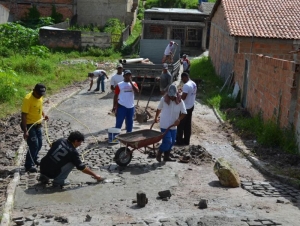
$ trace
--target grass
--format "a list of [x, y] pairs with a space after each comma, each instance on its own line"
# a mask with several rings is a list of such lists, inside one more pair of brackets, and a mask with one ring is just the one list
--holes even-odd
[[254, 115], [253, 117], [237, 114], [228, 114], [226, 113], [228, 109], [237, 108], [237, 102], [229, 96], [233, 89], [232, 87], [227, 90], [229, 91], [220, 91], [220, 90], [224, 83], [219, 76], [216, 75], [214, 68], [208, 56], [199, 59], [195, 59], [191, 61], [190, 75], [192, 79], [201, 79], [199, 90], [197, 96], [202, 102], [216, 109], [224, 120], [226, 120], [237, 128], [240, 133], [252, 134], [260, 144], [266, 147], [278, 147], [287, 153], [296, 154], [298, 151], [295, 134], [292, 128], [281, 129], [274, 121], [268, 121], [264, 122], [259, 115]]
[[[63, 53], [53, 53], [55, 54], [50, 54], [48, 58], [43, 58], [31, 56], [26, 56], [18, 55], [7, 58], [3, 58], [0, 64], [0, 107], [2, 110], [0, 113], [0, 118], [4, 118], [9, 115], [20, 111], [20, 107], [25, 94], [32, 90], [36, 83], [44, 83], [47, 88], [47, 96], [57, 92], [62, 88], [72, 84], [75, 82], [86, 80], [88, 72], [95, 69], [93, 62], [98, 61], [105, 60], [105, 62], [114, 60], [119, 58], [119, 54], [113, 55], [107, 58], [103, 56], [97, 58], [93, 57], [82, 57], [79, 59], [85, 59], [81, 63], [71, 64], [69, 60], [73, 59], [67, 54]], [[69, 55], [74, 56], [74, 52]]]

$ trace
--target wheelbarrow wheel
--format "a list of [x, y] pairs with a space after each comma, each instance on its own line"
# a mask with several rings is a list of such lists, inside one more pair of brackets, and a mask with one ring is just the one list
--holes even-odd
[[120, 166], [127, 166], [130, 162], [132, 158], [132, 153], [129, 148], [124, 147], [120, 147], [122, 148], [119, 148], [115, 154], [115, 158], [114, 159], [116, 163]]

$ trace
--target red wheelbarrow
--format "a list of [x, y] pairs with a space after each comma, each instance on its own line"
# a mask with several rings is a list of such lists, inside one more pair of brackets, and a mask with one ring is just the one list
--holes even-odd
[[[141, 130], [124, 134], [120, 134], [114, 137], [116, 138], [122, 143], [127, 146], [126, 147], [122, 147], [117, 150], [115, 154], [114, 161], [120, 166], [127, 166], [130, 162], [132, 158], [132, 155], [133, 151], [144, 147], [146, 152], [146, 148], [150, 148], [151, 150], [155, 150], [155, 146], [154, 145], [160, 141], [165, 135], [173, 125], [169, 126], [166, 131], [162, 133], [162, 132], [157, 131], [153, 130], [152, 129], [154, 122], [149, 129]], [[153, 144], [153, 147], [148, 146]], [[128, 148], [131, 147], [132, 149]]]

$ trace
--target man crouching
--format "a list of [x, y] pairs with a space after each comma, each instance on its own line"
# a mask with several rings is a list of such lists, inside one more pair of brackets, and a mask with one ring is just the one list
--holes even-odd
[[41, 171], [40, 181], [43, 183], [48, 183], [49, 179], [53, 179], [53, 186], [63, 186], [68, 185], [71, 183], [66, 180], [69, 174], [75, 166], [79, 170], [86, 174], [90, 175], [98, 181], [102, 181], [105, 179], [96, 174], [87, 167], [81, 160], [78, 151], [75, 149], [80, 146], [84, 140], [84, 135], [79, 132], [80, 131], [71, 132], [67, 139], [61, 138], [54, 142], [51, 147], [47, 154], [42, 159], [40, 165], [40, 173]]

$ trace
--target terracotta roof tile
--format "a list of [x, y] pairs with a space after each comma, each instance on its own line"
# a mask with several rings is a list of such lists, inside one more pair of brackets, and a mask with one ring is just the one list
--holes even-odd
[[263, 37], [290, 39], [300, 39], [300, 0], [220, 0], [223, 7], [231, 35], [250, 37], [248, 36]]

